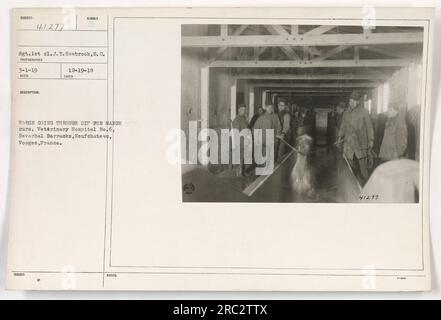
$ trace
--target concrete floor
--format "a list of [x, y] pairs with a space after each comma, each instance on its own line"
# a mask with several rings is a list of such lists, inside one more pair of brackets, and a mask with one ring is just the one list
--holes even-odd
[[250, 196], [245, 195], [242, 191], [253, 182], [254, 178], [237, 178], [233, 175], [224, 174], [220, 177], [215, 176], [202, 167], [197, 167], [183, 174], [183, 185], [193, 184], [194, 188], [187, 188], [187, 192], [183, 192], [183, 201], [194, 202], [310, 202], [325, 203], [348, 202], [356, 202], [359, 191], [359, 187], [356, 179], [338, 150], [334, 148], [320, 148], [310, 159], [314, 177], [315, 193], [312, 197], [301, 196], [295, 193], [290, 183], [289, 177], [295, 163], [296, 155], [292, 153], [262, 185]]

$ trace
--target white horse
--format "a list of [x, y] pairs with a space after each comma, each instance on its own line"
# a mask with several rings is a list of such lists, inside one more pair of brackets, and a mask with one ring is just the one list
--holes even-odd
[[297, 155], [296, 162], [292, 170], [290, 177], [290, 182], [296, 195], [302, 196], [306, 196], [311, 199], [315, 194], [312, 171], [309, 162], [308, 155], [312, 148], [313, 139], [309, 135], [304, 134], [296, 138]]

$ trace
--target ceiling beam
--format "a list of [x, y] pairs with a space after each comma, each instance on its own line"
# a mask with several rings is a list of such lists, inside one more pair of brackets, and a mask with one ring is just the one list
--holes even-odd
[[320, 26], [315, 28], [311, 30], [304, 33], [303, 35], [316, 35], [323, 34], [335, 28], [337, 26], [335, 25], [322, 25]]
[[237, 79], [252, 80], [380, 80], [386, 80], [390, 77], [385, 74], [380, 74], [376, 75], [372, 74], [322, 74], [324, 75], [316, 74], [305, 74], [301, 75], [285, 74], [257, 74], [253, 75], [239, 75], [236, 77]]
[[[336, 27], [337, 26], [330, 26], [322, 25], [307, 32], [302, 35], [319, 35], [325, 33], [330, 30]], [[306, 52], [308, 52], [312, 60], [315, 56], [319, 56], [321, 55], [321, 51], [318, 49], [314, 47], [310, 47], [307, 46], [303, 47]]]
[[209, 66], [214, 67], [244, 68], [311, 68], [326, 67], [330, 68], [353, 67], [403, 67], [408, 65], [410, 61], [403, 59], [366, 59], [355, 61], [357, 60], [330, 60], [316, 61], [314, 60], [310, 61], [294, 60], [290, 61], [280, 60], [273, 61], [269, 60], [251, 61], [247, 60], [227, 61], [220, 60], [209, 63]]
[[[307, 91], [303, 92], [294, 90], [288, 90], [290, 89], [286, 90], [276, 90], [268, 91], [268, 94], [277, 94], [279, 95], [284, 94], [289, 95], [287, 94], [298, 95], [305, 95], [303, 96], [313, 95], [326, 97], [327, 96], [349, 96], [353, 91], [354, 90], [338, 91], [331, 92], [313, 91]], [[357, 89], [360, 93], [364, 94], [369, 92], [366, 90]]]
[[365, 50], [381, 54], [391, 57], [398, 58], [402, 58], [407, 59], [412, 58], [408, 55], [404, 54], [399, 50], [392, 51], [374, 46], [361, 46], [360, 48], [364, 50]]
[[[330, 91], [318, 90], [314, 91], [308, 90], [303, 91], [299, 90], [289, 89], [281, 89], [277, 90], [272, 90], [267, 92], [272, 93], [291, 93], [310, 94], [320, 94], [324, 95], [333, 94], [337, 95], [338, 94], [349, 94], [354, 91], [352, 90], [348, 90]], [[358, 90], [358, 89], [356, 90], [361, 91], [363, 90]]]
[[258, 84], [254, 84], [254, 87], [265, 88], [374, 88], [380, 85], [379, 83], [369, 82], [365, 82], [363, 83], [293, 83], [289, 84], [285, 83], [272, 83]]
[[335, 91], [334, 92], [328, 91], [310, 91], [290, 90], [274, 90], [270, 91], [267, 91], [271, 94], [272, 92], [272, 94], [277, 93], [275, 94], [281, 95], [286, 94], [284, 95], [292, 94], [313, 95], [318, 95], [326, 97], [326, 96], [345, 95], [349, 95], [354, 90], [338, 91], [339, 92]]
[[312, 93], [321, 93], [325, 94], [328, 93], [349, 93], [353, 91], [354, 90], [348, 89], [338, 89], [340, 90], [332, 89], [326, 89], [328, 90], [321, 88], [315, 89], [311, 88], [305, 89], [291, 89], [287, 88], [285, 89], [269, 89], [266, 91], [271, 92], [292, 92], [307, 93], [311, 92]]
[[[244, 32], [248, 27], [248, 25], [244, 24], [245, 25], [241, 25], [233, 32], [233, 36], [238, 36]], [[218, 59], [227, 48], [228, 47], [222, 47], [218, 49], [212, 58], [211, 61]], [[228, 36], [228, 25], [221, 25], [221, 38], [224, 38]]]
[[369, 35], [361, 34], [331, 34], [309, 35], [290, 36], [270, 35], [245, 35], [247, 36], [234, 35], [225, 37], [219, 36], [190, 36], [182, 37], [181, 44], [184, 47], [270, 47], [293, 46], [321, 46], [344, 45], [358, 45], [389, 44], [422, 43], [423, 39], [423, 32], [401, 32], [399, 33], [374, 33]]
[[257, 54], [257, 58], [259, 58], [261, 54], [262, 55], [269, 47], [259, 47], [258, 50]]
[[351, 46], [344, 45], [340, 45], [342, 46], [338, 46], [326, 52], [315, 59], [316, 60], [324, 60], [334, 56], [339, 53], [340, 53], [350, 47]]
[[[280, 25], [264, 25], [264, 26], [271, 34], [276, 35], [288, 35], [289, 37], [289, 33]], [[288, 46], [281, 46], [280, 48], [289, 59], [294, 60], [299, 60], [300, 58], [296, 52], [295, 53], [294, 49]]]
[[332, 94], [326, 93], [327, 94], [321, 93], [299, 93], [293, 92], [295, 93], [289, 93], [279, 92], [278, 95], [280, 97], [312, 97], [310, 96], [319, 97], [342, 97], [349, 96], [351, 92], [341, 93]]

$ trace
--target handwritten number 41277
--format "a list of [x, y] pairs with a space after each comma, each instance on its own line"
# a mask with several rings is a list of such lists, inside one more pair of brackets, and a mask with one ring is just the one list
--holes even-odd
[[377, 200], [379, 199], [379, 195], [378, 194], [374, 194], [372, 195], [359, 195], [359, 200]]
[[49, 24], [37, 24], [37, 30], [42, 31], [62, 31], [64, 27], [64, 24], [62, 23], [53, 23]]

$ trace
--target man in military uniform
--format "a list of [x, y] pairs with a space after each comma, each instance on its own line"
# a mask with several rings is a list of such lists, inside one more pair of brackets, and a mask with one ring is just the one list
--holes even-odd
[[233, 149], [236, 149], [236, 152], [240, 152], [240, 163], [235, 166], [236, 175], [240, 177], [245, 175], [244, 151], [246, 153], [245, 145], [251, 142], [246, 139], [242, 142], [240, 137], [240, 132], [245, 129], [248, 129], [248, 123], [246, 117], [246, 107], [243, 103], [238, 106], [238, 114], [232, 122], [232, 128], [239, 130], [235, 134], [234, 131], [232, 135], [239, 134], [238, 138], [233, 140]]
[[[262, 149], [262, 154], [267, 156], [267, 151], [274, 151], [273, 156], [274, 164], [277, 160], [278, 153], [276, 136], [280, 135], [282, 130], [281, 124], [278, 115], [274, 113], [274, 105], [270, 104], [266, 106], [266, 112], [259, 117], [256, 122], [254, 126], [254, 130], [262, 130], [262, 141], [260, 141]], [[273, 130], [273, 140], [269, 141], [269, 145], [267, 145], [266, 140], [266, 136], [267, 130]]]
[[246, 107], [244, 104], [240, 104], [238, 107], [238, 113], [232, 123], [232, 127], [241, 131], [244, 129], [248, 128], [248, 123], [246, 117]]
[[407, 148], [407, 139], [408, 135], [407, 128], [403, 112], [399, 108], [398, 104], [392, 104], [389, 108], [387, 115], [387, 120], [385, 126], [384, 134], [380, 149], [379, 156], [380, 160], [383, 162], [396, 159], [405, 157], [405, 153]]
[[263, 107], [259, 107], [256, 114], [254, 114], [249, 123], [249, 128], [252, 129], [253, 129], [255, 124], [257, 120], [265, 111]]
[[[291, 143], [291, 116], [287, 106], [284, 101], [280, 101], [278, 105], [279, 109], [279, 113], [278, 113], [282, 131], [280, 137], [286, 141], [286, 142]], [[278, 159], [281, 159], [283, 156], [288, 150], [288, 149], [285, 143], [281, 142], [279, 144], [278, 155]]]
[[358, 172], [363, 184], [367, 181], [369, 174], [367, 164], [369, 149], [373, 147], [374, 141], [374, 133], [372, 123], [367, 110], [366, 110], [361, 102], [361, 97], [359, 91], [355, 91], [351, 93], [349, 101], [349, 107], [343, 114], [341, 125], [338, 134], [338, 144], [343, 143], [343, 152], [350, 164], [354, 172]]

